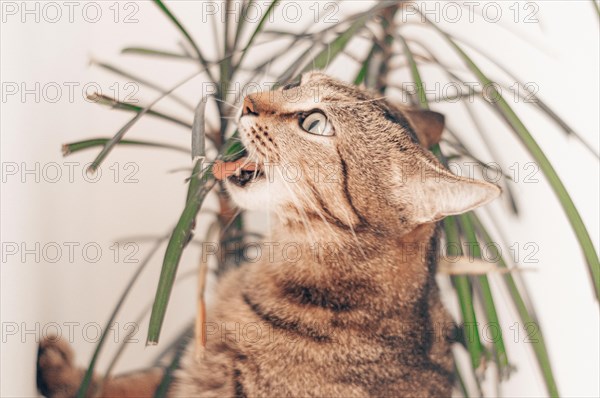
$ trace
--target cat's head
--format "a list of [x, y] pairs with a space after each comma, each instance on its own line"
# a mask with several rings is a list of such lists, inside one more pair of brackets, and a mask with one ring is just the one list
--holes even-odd
[[419, 111], [394, 107], [381, 98], [318, 72], [303, 75], [299, 83], [286, 85], [273, 91], [251, 94], [245, 98], [238, 128], [241, 140], [247, 151], [246, 157], [228, 165], [239, 171], [221, 174], [232, 198], [242, 208], [253, 210], [269, 210], [287, 225], [323, 224], [353, 231], [392, 229], [398, 233], [407, 232], [419, 224], [434, 222], [448, 215], [460, 214], [491, 201], [500, 194], [500, 189], [492, 184], [456, 176], [445, 170], [426, 148], [438, 142], [443, 128], [443, 117], [435, 112]]

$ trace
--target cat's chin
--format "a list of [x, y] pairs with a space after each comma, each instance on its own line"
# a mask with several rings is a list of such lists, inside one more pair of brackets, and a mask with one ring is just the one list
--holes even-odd
[[271, 211], [283, 200], [282, 193], [275, 184], [271, 183], [264, 176], [241, 186], [229, 179], [225, 182], [225, 186], [230, 196], [236, 205], [244, 210], [257, 211]]

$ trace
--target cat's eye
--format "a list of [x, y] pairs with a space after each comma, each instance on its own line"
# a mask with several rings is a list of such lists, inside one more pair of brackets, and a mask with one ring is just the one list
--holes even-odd
[[307, 132], [315, 135], [328, 136], [333, 136], [334, 134], [333, 130], [327, 118], [324, 114], [319, 111], [316, 111], [309, 114], [305, 117], [301, 117], [300, 120], [301, 127]]

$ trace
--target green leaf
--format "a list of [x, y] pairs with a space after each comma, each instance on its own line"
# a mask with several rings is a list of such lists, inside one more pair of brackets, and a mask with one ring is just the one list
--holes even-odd
[[[90, 100], [102, 105], [110, 106], [111, 108], [119, 110], [123, 110], [131, 112], [139, 113], [143, 111], [144, 107], [132, 104], [119, 101], [107, 96], [95, 94], [88, 97]], [[193, 126], [189, 123], [172, 116], [160, 112], [152, 110], [148, 110], [147, 114], [169, 121], [191, 130]]]
[[[134, 81], [134, 83], [138, 83], [144, 85], [161, 93], [165, 93], [170, 90], [168, 90], [150, 81], [132, 73], [110, 64], [92, 59], [90, 62], [95, 65]], [[171, 99], [181, 105], [187, 109], [192, 110], [195, 108], [189, 104], [183, 99], [171, 92], [169, 92], [168, 95]]]
[[194, 162], [199, 158], [205, 156], [205, 110], [207, 101], [207, 97], [203, 97], [200, 101], [197, 107], [195, 112], [192, 130], [192, 141], [191, 148], [192, 159]]
[[[137, 333], [137, 329], [131, 329], [129, 333], [119, 342], [119, 345], [111, 360], [103, 377], [104, 380], [110, 378], [114, 369], [131, 341], [130, 339]], [[193, 324], [192, 327], [185, 328], [181, 334], [175, 338], [175, 344], [173, 344], [169, 347], [165, 348], [153, 361], [152, 367], [160, 367], [160, 360], [177, 346], [181, 339], [188, 337], [190, 331], [193, 331]], [[178, 276], [174, 284], [176, 286], [190, 278], [197, 277], [198, 271], [196, 270], [190, 270]], [[144, 319], [150, 312], [152, 308], [152, 303], [148, 303], [135, 319], [134, 323], [138, 325], [142, 323]]]
[[168, 95], [174, 90], [188, 82], [202, 72], [198, 71], [184, 79], [177, 84], [171, 89], [163, 93], [158, 97], [155, 100], [142, 110], [133, 118], [128, 122], [108, 141], [89, 167], [89, 171], [94, 172], [118, 142], [122, 140], [124, 136], [131, 127], [136, 124], [138, 120], [151, 110], [152, 107], [162, 99]]
[[522, 142], [541, 168], [563, 208], [578, 240], [586, 261], [597, 299], [600, 299], [600, 261], [593, 243], [582, 219], [569, 194], [551, 163], [529, 131], [504, 98], [495, 88], [492, 81], [485, 75], [473, 61], [449, 35], [423, 16], [428, 23], [447, 40], [450, 45], [463, 60], [471, 71], [484, 87], [488, 87], [491, 93], [490, 97], [495, 99], [493, 104]]
[[176, 53], [164, 50], [160, 50], [144, 47], [126, 47], [121, 50], [121, 54], [132, 54], [154, 56], [168, 58], [172, 58], [193, 61], [198, 61], [197, 59], [188, 55], [189, 54]]
[[[509, 362], [504, 342], [501, 328], [489, 282], [487, 276], [483, 275], [478, 277], [482, 297], [483, 305], [487, 320], [487, 326], [493, 326], [498, 332], [498, 336], [495, 336], [493, 343], [495, 350], [496, 358], [496, 362], [498, 366], [498, 371], [501, 375], [501, 379], [508, 375], [510, 368]], [[459, 220], [467, 243], [470, 250], [469, 255], [475, 258], [481, 258], [481, 250], [474, 228], [468, 215], [460, 215]]]
[[174, 374], [176, 370], [180, 367], [180, 362], [186, 352], [186, 348], [190, 339], [186, 336], [180, 339], [178, 343], [177, 348], [169, 365], [165, 370], [165, 373], [159, 385], [154, 394], [154, 398], [162, 398], [166, 397], [170, 386], [174, 378]]
[[373, 44], [373, 45], [370, 50], [359, 70], [355, 79], [354, 78], [354, 83], [355, 85], [359, 85], [365, 81], [369, 67], [370, 62], [373, 55], [374, 54], [377, 47], [377, 44]]
[[349, 42], [354, 36], [365, 24], [369, 17], [369, 15], [363, 15], [352, 23], [347, 30], [343, 31], [338, 37], [331, 42], [320, 52], [303, 68], [301, 74], [315, 69], [323, 69], [340, 53], [341, 53]]
[[[474, 308], [473, 299], [471, 291], [471, 285], [467, 276], [454, 276], [453, 279], [456, 291], [458, 296], [462, 314], [464, 334], [466, 345], [471, 358], [471, 364], [473, 369], [477, 369], [481, 364], [482, 356], [482, 347], [477, 324], [477, 319]], [[444, 219], [443, 223], [446, 239], [446, 252], [449, 257], [456, 257], [462, 255], [461, 244], [456, 217], [452, 216]]]
[[[289, 64], [288, 68], [278, 76], [278, 84], [289, 81], [294, 77], [298, 77], [293, 73], [298, 69], [298, 65], [303, 64], [308, 57], [308, 56], [321, 41], [321, 39], [324, 35], [338, 27], [340, 24], [332, 24], [332, 25], [313, 33], [308, 32], [310, 28], [305, 29], [301, 34], [296, 35], [292, 34], [293, 39], [289, 45], [290, 49], [300, 45], [302, 41], [309, 39], [311, 40], [308, 47], [302, 54]], [[272, 57], [271, 57], [255, 68], [256, 70], [250, 81], [261, 73], [264, 73], [264, 69], [268, 67], [282, 55], [278, 54]], [[353, 21], [363, 16], [371, 14], [376, 7], [375, 7], [367, 12], [358, 14], [347, 19], [345, 22]]]
[[[495, 65], [514, 81], [518, 85], [519, 89], [517, 93], [520, 99], [531, 103], [561, 128], [565, 134], [575, 137], [587, 150], [597, 158], [600, 156], [590, 144], [589, 144], [565, 121], [548, 105], [534, 93], [528, 91], [525, 84], [502, 62], [484, 50], [464, 39], [456, 39], [474, 50], [490, 61]], [[508, 87], [505, 85], [500, 85], [504, 88], [510, 91], [514, 91], [513, 87]], [[454, 36], [450, 36], [454, 39]]]
[[404, 53], [408, 61], [413, 81], [416, 85], [417, 95], [421, 108], [425, 109], [429, 109], [429, 105], [419, 70], [413, 54], [407, 42], [403, 36], [397, 33], [397, 37], [401, 43], [404, 49]]
[[[278, 78], [279, 83], [287, 82], [297, 77], [301, 74], [311, 69], [311, 64], [316, 69], [323, 68], [338, 55], [343, 52], [345, 46], [355, 33], [371, 18], [380, 10], [386, 6], [390, 6], [389, 2], [383, 1], [366, 11], [347, 18], [344, 22], [333, 25], [313, 34], [300, 35], [295, 38], [291, 46], [294, 45], [306, 36], [314, 39], [310, 46], [298, 57], [289, 66]], [[324, 49], [307, 64], [305, 61], [313, 50], [319, 40], [326, 33], [338, 27], [343, 23], [347, 23], [352, 21], [350, 28], [355, 32], [350, 32], [346, 31], [340, 34]], [[297, 73], [298, 65], [306, 64], [305, 68], [301, 72]]]
[[294, 38], [309, 38], [315, 35], [312, 33], [302, 32], [304, 33], [298, 33], [289, 31], [273, 29], [266, 29], [262, 31], [264, 36], [265, 35], [273, 36], [274, 39], [280, 39], [283, 35], [284, 37], [286, 36]]
[[[487, 149], [490, 153], [494, 159], [502, 159], [497, 153], [496, 147], [493, 144], [488, 138], [488, 134], [485, 133], [483, 123], [480, 123], [479, 117], [473, 109], [472, 104], [467, 101], [463, 101], [463, 105], [464, 105], [476, 129], [479, 133]], [[503, 194], [508, 198], [511, 210], [513, 214], [518, 215], [519, 211], [516, 202], [511, 184], [507, 182], [503, 184]], [[505, 175], [503, 171], [502, 170], [502, 174]]]
[[239, 17], [239, 22], [237, 23], [236, 32], [234, 36], [233, 51], [236, 51], [238, 48], [238, 44], [241, 38], [244, 26], [247, 21], [247, 12], [250, 6], [250, 4], [254, 2], [254, 0], [249, 0], [251, 1], [244, 0], [242, 3], [240, 12]]
[[302, 63], [304, 59], [306, 59], [313, 50], [313, 45], [311, 45], [306, 48], [298, 58], [288, 66], [288, 67], [278, 78], [278, 83], [281, 84], [285, 83], [291, 80], [295, 77], [297, 78], [301, 75], [295, 73], [298, 68], [298, 64]]
[[[103, 146], [110, 141], [110, 138], [96, 138], [65, 144], [62, 147], [63, 157], [79, 151], [99, 146]], [[180, 152], [189, 153], [188, 149], [174, 145], [168, 144], [137, 140], [122, 140], [117, 144], [122, 145], [128, 145], [152, 147], [176, 150]]]
[[[220, 82], [218, 92], [218, 98], [225, 100], [227, 99], [227, 93], [229, 89], [229, 82], [232, 74], [231, 67], [231, 57], [232, 55], [230, 47], [229, 32], [230, 19], [232, 15], [231, 12], [231, 8], [232, 0], [225, 0], [224, 4], [225, 6], [225, 19], [223, 36], [224, 48], [223, 53], [224, 57], [219, 64], [220, 70]], [[223, 120], [221, 128], [221, 132], [224, 133], [227, 129], [228, 120]], [[221, 115], [227, 114], [221, 110], [220, 110]], [[218, 43], [218, 36], [215, 35], [216, 42]], [[221, 109], [221, 103], [219, 103], [219, 109]]]
[[177, 270], [183, 251], [190, 240], [191, 239], [196, 217], [205, 198], [211, 187], [206, 187], [207, 178], [206, 173], [210, 168], [202, 169], [203, 165], [202, 159], [198, 159], [195, 164], [189, 184], [187, 200], [183, 211], [171, 235], [165, 254], [150, 319], [147, 341], [147, 345], [154, 345], [158, 343], [160, 335]]
[[191, 36], [179, 21], [172, 13], [162, 0], [153, 0], [156, 5], [160, 8], [173, 23], [183, 35], [186, 39], [193, 49], [198, 59], [206, 71], [207, 75], [208, 75], [212, 82], [216, 82], [209, 68], [210, 64], [208, 63], [200, 49], [194, 40]]
[[[495, 65], [520, 86], [516, 93], [520, 100], [531, 104], [549, 118], [562, 129], [564, 133], [575, 138], [596, 158], [600, 158], [600, 156], [592, 146], [588, 143], [563, 119], [548, 105], [540, 98], [526, 89], [526, 85], [504, 64], [487, 52], [462, 38], [458, 40], [474, 50], [486, 58]], [[411, 39], [412, 42], [418, 43], [423, 50], [427, 51], [432, 63], [438, 66], [453, 79], [464, 85], [463, 80], [450, 70], [451, 68], [443, 63], [419, 40]], [[439, 98], [440, 101], [453, 101], [459, 99], [471, 98], [473, 93], [485, 100], [486, 98], [482, 92], [468, 87], [469, 93]], [[514, 91], [513, 86], [509, 87], [507, 84], [498, 83], [502, 88], [510, 92]], [[486, 105], [493, 105], [486, 100]]]
[[241, 66], [244, 59], [249, 49], [252, 45], [255, 39], [262, 29], [269, 16], [274, 9], [279, 3], [279, 0], [272, 0], [266, 11], [264, 13], [262, 17], [248, 41], [246, 45], [242, 51], [240, 58], [237, 62], [237, 66]]
[[[553, 397], [559, 397], [559, 392], [554, 377], [550, 360], [544, 339], [541, 326], [528, 308], [511, 273], [504, 273], [503, 277], [513, 302], [514, 303], [524, 328], [530, 325], [535, 325], [537, 332], [530, 340], [537, 361], [542, 373], [549, 395]], [[469, 213], [468, 216], [487, 247], [491, 251], [490, 257], [498, 259], [498, 264], [502, 267], [508, 268], [507, 263], [497, 245], [486, 230], [481, 222], [474, 213]]]
[[237, 131], [231, 139], [227, 140], [229, 141], [224, 145], [223, 156], [223, 160], [231, 160], [244, 151], [245, 149], [240, 140], [236, 139]]

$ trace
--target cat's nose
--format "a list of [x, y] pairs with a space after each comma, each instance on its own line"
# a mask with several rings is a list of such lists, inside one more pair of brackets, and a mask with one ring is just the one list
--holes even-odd
[[258, 113], [256, 105], [252, 98], [251, 99], [249, 95], [244, 98], [242, 110], [242, 116], [249, 115], [258, 115]]

